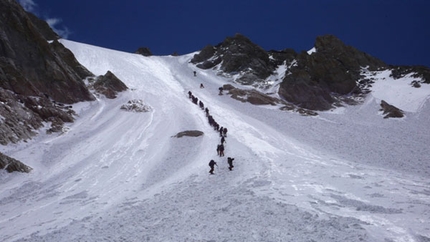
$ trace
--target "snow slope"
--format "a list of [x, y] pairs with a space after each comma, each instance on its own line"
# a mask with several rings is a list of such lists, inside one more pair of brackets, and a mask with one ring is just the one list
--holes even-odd
[[[365, 100], [363, 105], [346, 107], [340, 112], [325, 112], [316, 117], [304, 117], [294, 113], [280, 111], [277, 107], [257, 106], [239, 102], [226, 95], [218, 96], [218, 87], [230, 81], [211, 70], [200, 71], [188, 62], [194, 53], [178, 57], [166, 56], [146, 57], [63, 40], [63, 44], [71, 50], [80, 62], [96, 75], [105, 74], [109, 69], [131, 89], [112, 101], [101, 96], [95, 101], [76, 104], [73, 109], [80, 115], [61, 135], [47, 135], [42, 131], [35, 139], [18, 144], [1, 147], [1, 151], [32, 166], [34, 170], [29, 174], [10, 174], [0, 171], [0, 234], [3, 241], [430, 241], [430, 170], [428, 146], [430, 142], [428, 92], [416, 101], [419, 108], [407, 110], [406, 118], [398, 120], [384, 120], [379, 113], [378, 103], [383, 92], [377, 90]], [[228, 129], [225, 157], [217, 157], [215, 148], [221, 138], [209, 125], [203, 111], [188, 99], [188, 90], [204, 102], [217, 122]], [[120, 106], [133, 99], [141, 99], [153, 109], [145, 114], [121, 111]], [[176, 138], [171, 137], [184, 130], [202, 130], [204, 136]], [[219, 163], [214, 175], [209, 175], [208, 161], [213, 159]], [[411, 95], [409, 90], [397, 89], [399, 101]], [[227, 156], [235, 157], [234, 171], [227, 170]], [[204, 83], [205, 89], [199, 89], [200, 83]], [[195, 69], [198, 77], [192, 76]]]

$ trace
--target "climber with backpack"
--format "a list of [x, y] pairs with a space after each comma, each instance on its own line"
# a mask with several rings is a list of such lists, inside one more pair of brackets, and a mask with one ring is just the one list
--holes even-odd
[[211, 168], [209, 172], [211, 174], [215, 174], [213, 173], [214, 171], [214, 166], [216, 165], [217, 167], [217, 163], [213, 160], [210, 160], [209, 164], [210, 168]]
[[232, 170], [234, 166], [233, 167], [233, 162], [234, 158], [228, 157], [227, 160], [229, 167], [228, 167], [230, 171]]

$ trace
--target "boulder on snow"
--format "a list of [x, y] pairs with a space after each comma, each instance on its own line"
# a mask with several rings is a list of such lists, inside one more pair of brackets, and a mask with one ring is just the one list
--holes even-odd
[[108, 71], [105, 75], [102, 75], [96, 78], [96, 80], [93, 85], [94, 88], [97, 92], [102, 94], [106, 96], [107, 98], [112, 99], [116, 98], [116, 95], [120, 92], [127, 90], [128, 88], [120, 79], [115, 76], [112, 72]]
[[244, 90], [236, 88], [231, 88], [233, 89], [228, 89], [229, 91], [230, 92], [227, 94], [231, 94], [231, 97], [237, 100], [244, 102], [248, 102], [255, 105], [275, 105], [282, 102], [282, 101], [278, 99], [252, 89], [253, 90]]
[[381, 111], [383, 111], [384, 118], [399, 118], [404, 117], [403, 111], [394, 106], [387, 103], [386, 101], [382, 100], [380, 105], [381, 107]]
[[145, 47], [141, 47], [137, 49], [135, 53], [138, 54], [145, 56], [152, 56], [152, 53], [149, 48]]
[[32, 169], [32, 168], [15, 159], [5, 155], [4, 154], [0, 152], [0, 169], [4, 169], [8, 172], [10, 173], [16, 171], [20, 172], [29, 173]]
[[151, 109], [151, 107], [147, 105], [144, 104], [143, 100], [137, 99], [133, 100], [131, 100], [126, 103], [127, 104], [122, 105], [120, 109], [127, 111], [134, 112], [149, 112]]
[[174, 136], [172, 137], [180, 138], [184, 136], [193, 137], [198, 137], [203, 135], [204, 133], [202, 131], [194, 130], [187, 130], [189, 131], [184, 131], [180, 132]]
[[416, 88], [420, 88], [421, 87], [421, 83], [420, 85], [419, 81], [415, 80], [411, 82], [411, 86]]

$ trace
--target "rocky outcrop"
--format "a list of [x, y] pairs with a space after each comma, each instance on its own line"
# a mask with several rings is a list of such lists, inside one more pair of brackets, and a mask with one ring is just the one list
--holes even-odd
[[29, 12], [27, 12], [27, 15], [30, 19], [33, 24], [38, 30], [39, 33], [42, 34], [45, 39], [50, 41], [59, 39], [60, 37], [58, 34], [53, 31], [46, 21], [40, 19], [35, 15]]
[[7, 156], [0, 152], [0, 169], [4, 169], [9, 173], [17, 171], [18, 172], [29, 173], [32, 169], [32, 168], [13, 158]]
[[248, 102], [255, 105], [274, 105], [278, 104], [283, 103], [283, 101], [265, 94], [252, 89], [250, 90], [245, 90], [233, 87], [232, 85], [227, 84], [223, 86], [223, 90], [226, 90], [231, 97], [242, 102]]
[[152, 56], [152, 53], [149, 48], [145, 47], [141, 47], [137, 49], [135, 53], [138, 54], [145, 56]]
[[[392, 72], [391, 76], [396, 79], [402, 78], [408, 74], [412, 74], [412, 77], [421, 79], [423, 83], [425, 83], [430, 84], [430, 68], [423, 66], [395, 66], [391, 65], [390, 68]], [[418, 83], [414, 85], [416, 86], [414, 87], [418, 87]]]
[[231, 75], [241, 73], [242, 75], [236, 81], [245, 85], [250, 85], [256, 82], [261, 82], [273, 73], [277, 65], [269, 58], [269, 54], [260, 47], [253, 43], [247, 38], [241, 34], [237, 34], [233, 37], [228, 37], [221, 43], [215, 46], [207, 45], [209, 46], [204, 47], [200, 53], [196, 54], [191, 61], [193, 63], [198, 67], [204, 69], [212, 68], [219, 65], [220, 70], [225, 73]]
[[198, 137], [203, 135], [204, 133], [202, 131], [194, 130], [187, 130], [189, 131], [184, 131], [180, 132], [174, 136], [171, 137], [180, 138], [185, 136], [190, 137]]
[[0, 1], [0, 100], [0, 111], [2, 118], [0, 125], [0, 143], [4, 145], [8, 143], [28, 139], [35, 134], [37, 129], [43, 126], [43, 121], [51, 124], [48, 132], [61, 132], [64, 122], [73, 122], [73, 112], [69, 104], [80, 101], [94, 100], [93, 96], [89, 91], [83, 81], [85, 77], [93, 75], [86, 68], [80, 65], [72, 53], [56, 40], [58, 36], [46, 23], [30, 13], [25, 12], [17, 2], [12, 0]]
[[288, 67], [278, 90], [279, 96], [292, 104], [304, 109], [317, 110], [328, 110], [341, 101], [349, 101], [343, 96], [361, 93], [361, 89], [356, 83], [360, 80], [362, 67], [366, 67], [370, 70], [378, 70], [388, 67], [385, 63], [344, 43], [334, 36], [328, 35], [317, 37], [315, 44], [315, 52], [309, 54], [305, 52], [297, 53], [291, 49], [265, 51], [240, 34], [237, 34], [233, 37], [228, 37], [221, 43], [215, 46], [207, 45], [190, 61], [201, 69], [216, 68], [230, 76], [238, 74], [235, 82], [245, 85], [264, 87], [266, 78], [273, 74], [278, 66], [283, 65]]
[[284, 78], [279, 89], [279, 95], [288, 101], [301, 107], [314, 110], [327, 110], [333, 107], [338, 95], [356, 94], [362, 92], [356, 83], [360, 78], [361, 68], [366, 67], [370, 70], [377, 70], [387, 68], [385, 63], [373, 57], [350, 46], [346, 45], [334, 36], [330, 35], [317, 37], [315, 44], [316, 51], [311, 54], [304, 52], [300, 53], [296, 58], [297, 64], [291, 67], [288, 74]]
[[131, 100], [126, 103], [127, 104], [122, 105], [120, 109], [131, 112], [148, 112], [152, 110], [152, 108], [144, 103], [143, 100], [137, 99], [133, 100]]
[[1, 119], [0, 126], [0, 145], [6, 145], [9, 143], [15, 143], [21, 140], [25, 140], [29, 139], [36, 134], [35, 130], [42, 127], [42, 118], [35, 114], [25, 106], [24, 99], [25, 97], [17, 95], [10, 91], [0, 88], [0, 115]]
[[380, 105], [381, 107], [381, 111], [383, 112], [384, 118], [400, 118], [404, 117], [403, 111], [396, 107], [387, 103], [386, 101], [382, 100]]
[[298, 107], [289, 103], [288, 103], [281, 99], [273, 97], [253, 89], [249, 89], [245, 90], [237, 88], [229, 84], [226, 84], [222, 86], [223, 91], [227, 91], [227, 95], [231, 95], [232, 98], [242, 102], [246, 102], [250, 103], [254, 105], [278, 105], [282, 106], [279, 109], [283, 111], [288, 111], [295, 112], [299, 113], [304, 116], [315, 116], [318, 114], [311, 110]]
[[[389, 66], [382, 61], [370, 55], [344, 43], [333, 35], [326, 35], [317, 37], [314, 46], [313, 51], [296, 53], [293, 49], [275, 50], [265, 51], [241, 34], [237, 34], [233, 37], [228, 37], [222, 42], [215, 46], [207, 45], [197, 54], [193, 56], [191, 62], [201, 69], [207, 69], [211, 68], [217, 70], [218, 74], [233, 78], [233, 82], [254, 87], [260, 90], [273, 90], [271, 83], [279, 84], [278, 94], [287, 104], [284, 109], [303, 110], [303, 113], [314, 115], [316, 111], [328, 110], [345, 104], [353, 105], [361, 101], [365, 95], [371, 91], [370, 87], [373, 81], [362, 75], [363, 70], [373, 71], [391, 69], [393, 78], [400, 78], [409, 74], [418, 79], [412, 82], [411, 86], [418, 88], [424, 83], [430, 83], [430, 69], [423, 66]], [[247, 102], [254, 99], [254, 103], [271, 104], [269, 100], [257, 95], [251, 95], [249, 91], [236, 89], [231, 91], [232, 97]], [[272, 76], [279, 66], [286, 69], [285, 73], [277, 76]], [[276, 96], [271, 93], [266, 93], [270, 96]]]
[[70, 108], [73, 106], [51, 101], [47, 96], [27, 96], [19, 95], [7, 90], [0, 88], [0, 114], [1, 118], [0, 127], [0, 144], [5, 145], [18, 142], [21, 140], [28, 140], [38, 132], [36, 130], [42, 127], [44, 122], [49, 125], [47, 131], [49, 133], [62, 131], [63, 127], [65, 123], [74, 121], [74, 111]]
[[[42, 94], [47, 94], [55, 101], [69, 104], [80, 101], [93, 100], [94, 98], [87, 89], [82, 79], [68, 64], [60, 53], [55, 50], [58, 46], [52, 46], [45, 37], [51, 35], [47, 33], [42, 34], [40, 24], [36, 26], [33, 22], [35, 18], [24, 11], [16, 1], [7, 0], [5, 1], [0, 1], [0, 7], [1, 11], [0, 20], [0, 87], [25, 96], [39, 96]], [[46, 25], [43, 31], [47, 32]]]
[[291, 49], [285, 49], [283, 50], [278, 51], [276, 50], [272, 50], [268, 51], [269, 57], [270, 55], [271, 62], [273, 62], [276, 66], [285, 65], [289, 66], [297, 57], [298, 54], [297, 54], [295, 50]]
[[109, 71], [104, 75], [98, 76], [95, 80], [95, 81], [92, 85], [92, 86], [96, 92], [105, 95], [107, 98], [112, 99], [116, 98], [118, 93], [124, 91], [128, 89], [126, 85], [110, 71]]

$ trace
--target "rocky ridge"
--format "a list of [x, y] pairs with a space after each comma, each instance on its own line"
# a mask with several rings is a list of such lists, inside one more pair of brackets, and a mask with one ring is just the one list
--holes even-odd
[[[71, 51], [67, 49], [57, 40], [59, 36], [50, 28], [46, 22], [41, 20], [34, 15], [25, 11], [17, 1], [13, 0], [0, 1], [0, 113], [1, 117], [0, 128], [0, 144], [4, 145], [30, 139], [39, 132], [40, 128], [48, 124], [47, 133], [62, 132], [64, 123], [73, 122], [75, 113], [70, 105], [77, 102], [95, 100], [93, 95], [85, 84], [84, 79], [95, 76], [78, 62]], [[116, 92], [128, 89], [121, 81], [115, 80], [112, 73], [108, 73], [105, 79], [101, 78], [96, 85], [100, 92], [111, 98], [115, 98]], [[8, 172], [15, 171], [28, 172], [32, 169], [26, 169], [13, 158], [3, 159], [5, 155], [0, 153], [2, 162], [0, 168], [7, 167]]]
[[[393, 78], [399, 78], [411, 73], [421, 80], [413, 86], [419, 87], [420, 83], [430, 83], [430, 69], [423, 66], [390, 66], [376, 58], [351, 46], [348, 46], [336, 37], [332, 35], [326, 35], [317, 37], [312, 51], [303, 51], [298, 53], [291, 49], [265, 51], [241, 34], [237, 34], [233, 37], [228, 37], [221, 43], [215, 46], [208, 45], [192, 58], [191, 63], [202, 69], [217, 69], [220, 75], [231, 77], [234, 83], [253, 86], [263, 92], [267, 89], [273, 90], [270, 85], [279, 85], [276, 93], [265, 93], [270, 95], [280, 97], [286, 104], [287, 110], [307, 110], [311, 113], [327, 110], [346, 104], [355, 104], [365, 95], [369, 92], [368, 88], [372, 81], [366, 78], [362, 73], [363, 69], [369, 71], [384, 70], [388, 69], [392, 70]], [[277, 77], [275, 71], [281, 66], [286, 66], [286, 71]], [[277, 81], [273, 84], [268, 84], [274, 75]]]

